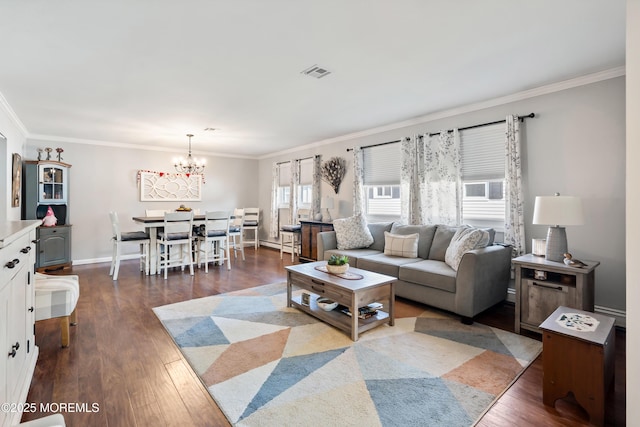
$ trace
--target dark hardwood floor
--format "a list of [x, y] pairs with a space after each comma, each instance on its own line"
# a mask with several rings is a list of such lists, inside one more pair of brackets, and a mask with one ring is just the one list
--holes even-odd
[[[71, 346], [61, 349], [59, 322], [55, 319], [36, 322], [36, 340], [40, 353], [27, 401], [43, 412], [24, 413], [23, 421], [39, 418], [54, 411], [61, 411], [69, 427], [92, 426], [229, 426], [227, 421], [151, 310], [157, 306], [286, 280], [284, 266], [291, 264], [289, 255], [280, 261], [278, 251], [263, 247], [257, 251], [247, 247], [245, 261], [232, 261], [232, 269], [210, 266], [209, 273], [197, 269], [194, 277], [175, 269], [166, 281], [160, 276], [144, 276], [139, 273], [137, 261], [123, 261], [117, 283], [110, 279], [108, 263], [73, 267], [71, 272], [80, 276], [81, 294], [78, 306], [78, 325], [71, 328]], [[542, 404], [542, 360], [541, 355], [493, 406], [480, 422], [479, 426], [588, 426], [588, 415], [572, 400], [558, 401], [554, 410]], [[624, 331], [616, 331], [616, 373], [615, 390], [607, 401], [606, 426], [625, 426], [625, 336]], [[504, 303], [487, 311], [476, 319], [482, 323], [513, 332], [514, 308], [512, 304]], [[419, 304], [398, 298], [397, 316], [412, 316], [421, 308]], [[65, 410], [64, 404], [73, 404]]]

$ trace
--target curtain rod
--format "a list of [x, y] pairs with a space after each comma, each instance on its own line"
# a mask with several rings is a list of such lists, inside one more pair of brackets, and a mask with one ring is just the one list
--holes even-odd
[[[458, 129], [459, 131], [471, 129], [506, 122], [506, 119], [501, 120], [479, 124], [463, 127]], [[360, 148], [368, 148], [390, 144], [395, 143], [401, 142], [403, 140], [398, 140], [381, 143], [365, 146]], [[534, 118], [536, 113], [531, 113], [524, 116], [519, 116], [519, 121], [523, 122], [525, 118]], [[436, 132], [434, 133], [428, 133], [429, 136], [439, 135], [442, 132]], [[353, 148], [347, 148], [346, 152], [353, 151]], [[452, 132], [452, 130], [448, 130], [445, 132]], [[409, 140], [409, 137], [404, 138]]]
[[[380, 143], [369, 145], [361, 147], [359, 148], [368, 148], [386, 145], [400, 142], [403, 140], [401, 139], [399, 140], [397, 140]], [[347, 148], [346, 151], [348, 152], [353, 151], [354, 148]]]
[[[316, 158], [321, 156], [319, 155], [313, 155], [315, 156], [304, 157], [306, 158], [294, 159], [300, 161]], [[277, 162], [276, 165], [279, 165], [289, 163], [292, 161], [290, 160], [286, 160], [288, 161]]]
[[[506, 119], [502, 119], [504, 120], [501, 120], [490, 122], [479, 124], [458, 128], [459, 131], [465, 130], [482, 127], [506, 122]], [[533, 118], [535, 117], [535, 113], [530, 113], [530, 114], [523, 116], [519, 116], [519, 120], [523, 123], [525, 118]], [[430, 136], [432, 136], [438, 135], [442, 132], [436, 132], [432, 133], [427, 134]], [[452, 132], [452, 130], [448, 130], [445, 132]]]

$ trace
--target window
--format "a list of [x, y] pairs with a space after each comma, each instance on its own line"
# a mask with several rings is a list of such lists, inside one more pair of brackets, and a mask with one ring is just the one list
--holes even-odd
[[364, 149], [363, 156], [365, 203], [366, 215], [369, 220], [399, 218], [401, 213], [400, 188], [400, 143], [392, 143]]
[[287, 162], [279, 165], [279, 185], [277, 191], [278, 206], [280, 209], [285, 208], [289, 208], [291, 190], [290, 186], [291, 182], [291, 162]]
[[298, 194], [298, 207], [301, 208], [310, 209], [311, 207], [313, 192], [313, 167], [314, 169], [313, 157], [308, 159], [304, 159], [300, 161], [300, 182]]
[[463, 222], [470, 225], [490, 227], [500, 230], [504, 229], [505, 211], [505, 147], [504, 123], [486, 126], [461, 131], [460, 136], [461, 141], [463, 194], [462, 205], [462, 212]]

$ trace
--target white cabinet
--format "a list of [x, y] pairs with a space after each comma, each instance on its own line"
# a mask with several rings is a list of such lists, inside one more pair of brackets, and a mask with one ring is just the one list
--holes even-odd
[[34, 300], [35, 296], [34, 283], [35, 246], [36, 228], [41, 221], [14, 221], [0, 224], [0, 403], [5, 404], [0, 412], [0, 427], [17, 424], [21, 417], [21, 409], [26, 399], [37, 358], [38, 350], [35, 345], [34, 328]]

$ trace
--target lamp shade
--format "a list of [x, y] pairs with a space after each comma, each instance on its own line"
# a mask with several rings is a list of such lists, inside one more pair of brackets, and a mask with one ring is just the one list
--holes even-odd
[[321, 208], [326, 209], [333, 209], [334, 207], [334, 201], [332, 197], [326, 196], [321, 199]]
[[533, 219], [533, 224], [552, 225], [580, 225], [584, 224], [584, 219], [581, 199], [574, 196], [564, 196], [557, 195], [553, 196], [537, 196], [535, 200]]

